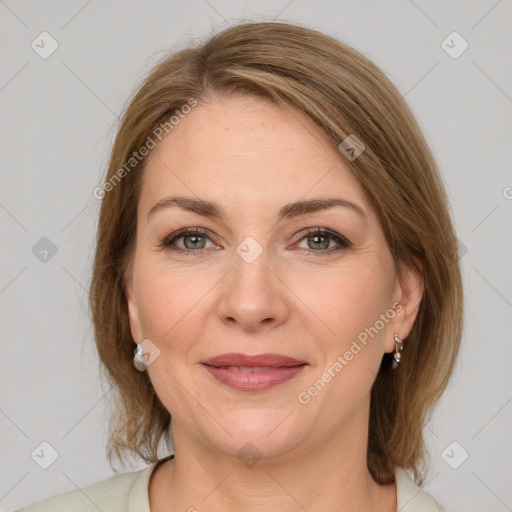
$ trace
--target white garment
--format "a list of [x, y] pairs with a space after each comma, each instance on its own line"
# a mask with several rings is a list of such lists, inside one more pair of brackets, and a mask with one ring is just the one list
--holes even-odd
[[[167, 457], [140, 471], [115, 475], [107, 479], [79, 490], [74, 490], [35, 502], [17, 511], [18, 512], [96, 512], [100, 511], [105, 512], [150, 512], [148, 489], [151, 474], [159, 463], [167, 459]], [[395, 477], [397, 489], [397, 512], [440, 512], [440, 508], [433, 498], [426, 492], [417, 487], [411, 477], [403, 468], [397, 467], [395, 471]]]

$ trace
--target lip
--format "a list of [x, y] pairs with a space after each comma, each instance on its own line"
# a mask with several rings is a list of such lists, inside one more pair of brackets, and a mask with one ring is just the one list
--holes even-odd
[[221, 368], [210, 366], [203, 364], [203, 366], [216, 380], [238, 391], [251, 391], [253, 392], [266, 390], [290, 380], [307, 366], [307, 363], [294, 366], [272, 368], [255, 372], [246, 373], [236, 370], [225, 368]]
[[[288, 381], [304, 369], [307, 363], [289, 357], [276, 354], [264, 354], [252, 356], [232, 353], [220, 355], [203, 362], [202, 366], [219, 382], [235, 390], [249, 392], [263, 391]], [[246, 372], [234, 367], [247, 367], [262, 368]]]
[[277, 368], [295, 366], [305, 364], [305, 362], [283, 355], [269, 353], [256, 355], [247, 355], [239, 353], [226, 353], [214, 357], [202, 362], [203, 364], [214, 367], [229, 366], [263, 367]]

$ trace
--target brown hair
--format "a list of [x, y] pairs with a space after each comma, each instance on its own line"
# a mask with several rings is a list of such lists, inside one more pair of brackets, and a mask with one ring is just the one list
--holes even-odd
[[323, 129], [326, 136], [336, 147], [349, 135], [355, 135], [367, 146], [358, 158], [347, 163], [375, 204], [395, 263], [415, 267], [424, 279], [424, 290], [418, 314], [407, 341], [401, 366], [393, 372], [390, 364], [392, 354], [385, 354], [371, 392], [367, 464], [372, 477], [381, 484], [394, 482], [394, 465], [412, 470], [418, 484], [423, 484], [426, 455], [423, 430], [435, 404], [448, 384], [459, 350], [462, 326], [463, 297], [457, 245], [446, 195], [435, 161], [418, 125], [400, 93], [375, 64], [349, 46], [319, 32], [296, 24], [271, 22], [238, 24], [210, 37], [204, 42], [183, 48], [165, 56], [144, 80], [125, 109], [113, 147], [107, 172], [97, 233], [97, 244], [89, 297], [96, 342], [105, 375], [117, 393], [108, 447], [108, 456], [111, 463], [114, 454], [122, 460], [125, 452], [136, 454], [149, 464], [158, 460], [157, 450], [160, 440], [170, 441], [170, 414], [158, 399], [147, 374], [136, 371], [133, 366], [134, 341], [130, 332], [122, 275], [130, 262], [134, 249], [141, 178], [146, 159], [131, 161], [132, 155], [145, 145], [157, 128], [191, 100], [206, 101], [215, 93], [245, 93], [267, 98], [280, 104], [298, 108]]

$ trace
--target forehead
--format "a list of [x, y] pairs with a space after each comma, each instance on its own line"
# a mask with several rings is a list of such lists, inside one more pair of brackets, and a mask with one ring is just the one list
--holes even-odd
[[342, 156], [324, 134], [305, 114], [294, 108], [286, 108], [268, 100], [250, 96], [236, 96], [227, 98], [216, 98], [191, 110], [157, 146], [149, 155], [143, 178], [140, 202], [142, 211], [148, 211], [153, 204], [165, 195], [183, 194], [228, 202], [234, 205], [239, 203], [246, 208], [269, 208], [277, 211], [281, 204], [302, 198], [340, 195], [372, 209], [369, 199]]

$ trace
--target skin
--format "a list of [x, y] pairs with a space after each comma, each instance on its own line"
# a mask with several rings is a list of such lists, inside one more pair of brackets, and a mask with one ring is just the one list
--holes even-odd
[[[394, 333], [407, 338], [416, 317], [423, 290], [419, 276], [405, 266], [399, 279], [376, 212], [368, 196], [350, 170], [348, 162], [303, 113], [261, 99], [243, 96], [216, 97], [195, 107], [149, 155], [138, 206], [137, 244], [125, 281], [131, 331], [137, 344], [148, 337], [161, 352], [147, 369], [157, 395], [171, 414], [175, 459], [158, 465], [149, 482], [151, 512], [187, 510], [234, 511], [396, 511], [396, 484], [379, 485], [371, 478], [366, 461], [370, 394], [383, 354], [394, 350]], [[307, 362], [308, 366], [288, 382], [258, 393], [236, 391], [216, 381], [201, 364], [205, 359], [228, 352], [283, 354]], [[298, 394], [309, 389], [365, 329], [373, 325], [396, 301], [403, 307], [308, 404], [298, 403]], [[350, 208], [336, 207], [277, 222], [279, 208], [295, 200], [341, 197], [359, 205], [367, 215], [366, 221]], [[215, 201], [227, 212], [223, 221], [173, 206], [146, 217], [155, 202], [171, 194]], [[235, 249], [249, 235], [264, 249], [256, 260], [248, 264]], [[209, 234], [177, 239], [171, 247], [159, 247], [160, 240], [184, 227], [207, 229]], [[352, 245], [346, 249], [331, 237], [316, 243], [304, 228], [326, 228], [348, 239]], [[258, 448], [262, 458], [249, 468], [236, 454], [249, 442]], [[178, 249], [192, 253], [194, 246], [205, 251], [201, 254], [182, 254]]]

